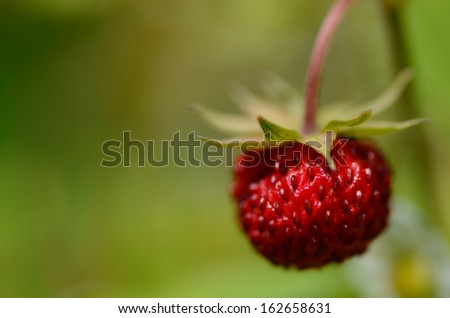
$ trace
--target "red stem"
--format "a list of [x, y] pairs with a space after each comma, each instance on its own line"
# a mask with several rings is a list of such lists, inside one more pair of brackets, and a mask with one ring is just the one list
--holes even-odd
[[312, 133], [315, 129], [315, 121], [316, 111], [319, 99], [320, 80], [326, 57], [330, 43], [345, 13], [354, 0], [337, 0], [324, 20], [314, 46], [310, 60], [306, 83], [305, 100], [305, 115], [303, 125], [303, 133], [306, 134]]

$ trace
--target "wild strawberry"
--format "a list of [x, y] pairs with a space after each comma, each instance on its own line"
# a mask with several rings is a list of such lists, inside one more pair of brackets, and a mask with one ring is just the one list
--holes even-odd
[[[393, 105], [412, 76], [408, 71], [402, 72], [393, 85], [378, 99], [361, 107], [342, 105], [337, 109], [328, 108], [316, 116], [321, 71], [329, 44], [339, 22], [353, 0], [338, 0], [326, 18], [316, 41], [308, 73], [304, 105], [300, 101], [294, 90], [277, 78], [272, 78], [264, 85], [272, 99], [267, 101], [246, 93], [236, 96], [246, 116], [222, 114], [197, 105], [192, 109], [214, 126], [226, 132], [258, 137], [220, 141], [202, 138], [207, 142], [226, 147], [238, 145], [246, 151], [238, 157], [234, 170], [233, 195], [238, 204], [240, 223], [256, 249], [275, 264], [305, 268], [319, 267], [331, 262], [341, 262], [348, 257], [365, 251], [371, 241], [384, 230], [388, 221], [391, 173], [387, 162], [369, 137], [401, 130], [423, 123], [424, 119], [415, 119], [399, 123], [382, 121], [378, 122], [369, 119]], [[305, 112], [301, 133], [296, 130], [298, 114], [295, 110], [304, 106]], [[280, 126], [264, 118], [271, 118], [284, 125]], [[259, 133], [256, 118], [264, 134]]]
[[371, 240], [385, 228], [389, 212], [388, 202], [390, 194], [390, 170], [382, 155], [374, 145], [355, 140], [336, 139], [331, 155], [340, 157], [333, 171], [328, 167], [324, 157], [309, 146], [299, 143], [262, 150], [250, 150], [238, 157], [235, 167], [235, 178], [233, 194], [239, 205], [239, 217], [241, 225], [258, 251], [275, 264], [300, 268], [319, 267], [330, 262], [340, 262], [352, 255], [364, 252]]

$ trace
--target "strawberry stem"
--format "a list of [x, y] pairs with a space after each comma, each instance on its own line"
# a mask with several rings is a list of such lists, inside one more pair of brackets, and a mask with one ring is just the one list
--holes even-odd
[[320, 80], [325, 61], [326, 55], [331, 41], [345, 13], [354, 0], [336, 0], [323, 22], [315, 43], [310, 60], [306, 83], [305, 96], [305, 115], [303, 125], [303, 131], [304, 135], [314, 132], [315, 128], [315, 116], [319, 98]]

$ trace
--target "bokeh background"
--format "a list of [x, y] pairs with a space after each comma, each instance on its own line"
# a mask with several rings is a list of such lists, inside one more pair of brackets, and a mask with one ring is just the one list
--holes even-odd
[[101, 168], [101, 144], [108, 139], [120, 139], [124, 130], [130, 131], [135, 139], [168, 139], [177, 130], [221, 137], [185, 109], [191, 102], [198, 101], [217, 109], [233, 111], [237, 109], [227, 95], [236, 82], [260, 93], [260, 77], [269, 71], [283, 78], [301, 93], [309, 54], [320, 22], [333, 1], [282, 0], [0, 0], [0, 297], [239, 297], [450, 296], [449, 250], [450, 224], [450, 149], [447, 144], [450, 131], [450, 46], [448, 41], [450, 2], [446, 0], [416, 0], [394, 1], [358, 0], [345, 19], [330, 52], [322, 94], [323, 102], [347, 100], [362, 101], [372, 98], [386, 88], [400, 69], [410, 65], [416, 73], [415, 80], [390, 116], [399, 119], [421, 116], [431, 118], [430, 124], [394, 136], [378, 138], [395, 170], [393, 209], [390, 229], [364, 255], [343, 264], [310, 271], [287, 270], [274, 267], [255, 253], [237, 225], [234, 206], [229, 197], [231, 173], [229, 168], [181, 168], [174, 165], [164, 168]]

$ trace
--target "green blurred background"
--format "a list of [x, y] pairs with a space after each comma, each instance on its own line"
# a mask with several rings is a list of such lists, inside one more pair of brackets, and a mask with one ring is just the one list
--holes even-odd
[[333, 1], [287, 0], [0, 0], [0, 297], [243, 297], [450, 296], [449, 260], [450, 212], [450, 149], [446, 138], [450, 133], [450, 46], [448, 41], [450, 2], [446, 0], [385, 1], [398, 7], [398, 20], [391, 20], [381, 0], [358, 0], [342, 24], [329, 56], [322, 94], [323, 102], [368, 100], [386, 88], [401, 68], [409, 64], [415, 71], [416, 77], [406, 96], [390, 116], [399, 119], [421, 116], [430, 118], [432, 123], [391, 137], [379, 139], [395, 170], [393, 221], [389, 230], [366, 254], [342, 265], [332, 265], [320, 270], [300, 271], [275, 268], [255, 253], [237, 225], [235, 208], [229, 197], [231, 174], [228, 168], [180, 168], [173, 165], [166, 168], [101, 168], [101, 144], [108, 139], [120, 139], [124, 130], [130, 130], [135, 139], [168, 139], [177, 129], [185, 133], [194, 130], [203, 135], [220, 136], [185, 110], [194, 100], [224, 111], [237, 109], [227, 96], [236, 81], [258, 92], [261, 75], [269, 71], [278, 74], [301, 92], [310, 51], [320, 22]]

